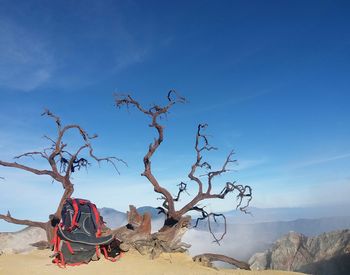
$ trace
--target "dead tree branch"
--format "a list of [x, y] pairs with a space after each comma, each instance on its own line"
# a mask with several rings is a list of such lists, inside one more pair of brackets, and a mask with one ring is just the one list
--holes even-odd
[[164, 126], [159, 124], [158, 120], [162, 115], [166, 115], [171, 107], [177, 103], [184, 103], [186, 102], [185, 98], [179, 96], [177, 92], [173, 90], [170, 90], [167, 96], [168, 102], [165, 106], [153, 105], [147, 109], [142, 106], [139, 102], [134, 99], [129, 95], [115, 95], [115, 99], [116, 107], [120, 108], [123, 106], [130, 107], [128, 106], [133, 106], [143, 113], [151, 118], [151, 124], [148, 126], [156, 129], [158, 135], [150, 145], [148, 151], [143, 159], [144, 165], [144, 171], [141, 175], [146, 177], [154, 187], [155, 192], [162, 194], [165, 198], [167, 207], [167, 212], [172, 216], [175, 212], [174, 202], [171, 193], [167, 189], [160, 185], [158, 181], [155, 177], [152, 172], [151, 165], [151, 158], [162, 142], [164, 138]]
[[[192, 227], [196, 228], [198, 225], [200, 220], [201, 221], [207, 220], [208, 228], [208, 230], [211, 234], [215, 242], [220, 245], [220, 242], [224, 237], [227, 233], [227, 224], [225, 215], [220, 213], [209, 213], [203, 209], [205, 208], [196, 206], [192, 208], [191, 211], [196, 211], [200, 212], [202, 216], [197, 218], [197, 219], [194, 226]], [[217, 223], [217, 217], [222, 217], [222, 218], [224, 221], [224, 229], [223, 233], [219, 236], [218, 236], [213, 232], [211, 222], [211, 217], [213, 217], [214, 222]]]
[[[216, 150], [217, 148], [210, 145], [207, 136], [202, 132], [207, 126], [207, 124], [199, 124], [197, 130], [195, 143], [196, 159], [194, 163], [191, 167], [190, 173], [188, 175], [191, 181], [197, 182], [198, 188], [198, 193], [192, 200], [176, 212], [179, 217], [190, 211], [197, 211], [201, 212], [202, 216], [196, 220], [195, 228], [198, 224], [198, 222], [207, 219], [208, 221], [208, 228], [213, 237], [215, 242], [219, 243], [222, 240], [226, 233], [226, 218], [223, 214], [209, 213], [202, 208], [198, 206], [199, 202], [209, 199], [225, 199], [228, 194], [236, 191], [239, 192], [237, 196], [238, 202], [235, 208], [247, 213], [247, 209], [252, 198], [252, 189], [250, 186], [236, 185], [236, 182], [227, 182], [220, 193], [212, 193], [213, 184], [213, 180], [220, 175], [229, 171], [228, 165], [237, 161], [233, 159], [234, 151], [231, 151], [226, 158], [221, 168], [217, 170], [213, 170], [210, 164], [203, 160], [202, 152], [207, 151]], [[216, 217], [221, 217], [224, 222], [224, 233], [218, 238], [212, 231], [210, 218], [212, 217], [216, 223]], [[203, 168], [209, 171], [205, 174], [200, 176], [195, 175], [199, 168]], [[206, 177], [206, 190], [204, 191], [205, 184], [201, 179], [202, 177]], [[242, 207], [243, 199], [247, 199], [245, 204]]]
[[29, 220], [27, 220], [17, 219], [12, 217], [9, 211], [7, 211], [9, 212], [5, 215], [0, 214], [0, 219], [4, 220], [10, 223], [22, 225], [32, 226], [37, 227], [39, 227], [45, 230], [46, 228], [46, 223], [44, 222], [37, 222]]
[[[51, 146], [40, 151], [32, 151], [16, 156], [15, 159], [20, 159], [24, 157], [28, 157], [35, 159], [36, 156], [45, 159], [48, 163], [49, 169], [38, 169], [22, 164], [15, 162], [10, 162], [0, 161], [0, 166], [16, 168], [38, 175], [45, 175], [51, 177], [53, 181], [56, 181], [62, 184], [64, 191], [56, 211], [54, 215], [50, 215], [52, 219], [60, 218], [62, 208], [65, 200], [71, 196], [74, 190], [74, 187], [71, 181], [71, 175], [82, 168], [86, 168], [90, 164], [85, 157], [80, 156], [84, 150], [87, 150], [87, 155], [99, 163], [104, 161], [112, 164], [118, 173], [119, 173], [115, 162], [121, 162], [126, 164], [123, 160], [113, 157], [98, 158], [94, 153], [91, 141], [97, 137], [97, 135], [90, 135], [80, 126], [76, 124], [63, 125], [60, 118], [49, 110], [45, 110], [42, 116], [47, 116], [53, 119], [56, 125], [57, 131], [57, 138], [51, 138], [45, 135], [44, 138], [48, 140], [51, 144]], [[82, 145], [74, 151], [67, 151], [67, 144], [63, 141], [66, 134], [74, 130], [78, 132], [82, 139]], [[0, 215], [0, 218], [8, 222], [19, 224], [36, 226], [43, 228], [47, 228], [47, 225], [51, 223], [51, 220], [45, 223], [16, 219], [9, 215]]]
[[205, 265], [210, 266], [212, 265], [212, 262], [217, 261], [225, 262], [233, 265], [241, 269], [248, 270], [250, 270], [250, 268], [249, 264], [246, 263], [224, 255], [208, 253], [204, 253], [206, 254], [201, 254], [194, 257], [193, 256], [193, 260], [196, 262], [199, 262]]
[[186, 193], [189, 195], [189, 193], [187, 191], [187, 184], [183, 182], [182, 182], [176, 186], [180, 187], [179, 188], [177, 195], [173, 200], [177, 202], [178, 201], [179, 201], [181, 193], [185, 192]]

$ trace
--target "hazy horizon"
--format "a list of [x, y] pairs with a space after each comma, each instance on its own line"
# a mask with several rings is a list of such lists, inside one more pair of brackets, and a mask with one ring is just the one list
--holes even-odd
[[[277, 222], [284, 222], [302, 220], [316, 220], [325, 218], [340, 217], [350, 217], [348, 210], [350, 206], [349, 204], [344, 204], [330, 207], [326, 206], [301, 207], [289, 208], [262, 208], [250, 207], [251, 214], [246, 214], [238, 210], [232, 210], [228, 212], [224, 212], [216, 211], [222, 213], [226, 216], [227, 223], [233, 225], [244, 225]], [[25, 228], [26, 226], [12, 224], [1, 220], [0, 223], [0, 232], [14, 232]], [[109, 207], [97, 207], [102, 210], [101, 215], [107, 210], [116, 211], [124, 214], [124, 222], [119, 225], [121, 226], [127, 223], [126, 211]], [[200, 215], [195, 212], [191, 212], [192, 219], [195, 220]], [[156, 220], [163, 217], [163, 213], [156, 217], [152, 217], [152, 219]], [[154, 226], [159, 227], [161, 223], [157, 220]], [[136, 205], [137, 208], [144, 207], [153, 207], [149, 206]], [[120, 224], [120, 220], [118, 220], [116, 224]], [[224, 221], [218, 220], [219, 223]], [[153, 225], [151, 230], [154, 230]], [[45, 218], [42, 219], [44, 222]], [[156, 209], [154, 205], [154, 210]]]

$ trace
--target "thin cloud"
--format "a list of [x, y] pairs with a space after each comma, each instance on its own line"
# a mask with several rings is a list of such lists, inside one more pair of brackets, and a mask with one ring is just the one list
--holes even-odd
[[131, 66], [144, 61], [148, 54], [148, 50], [147, 49], [139, 48], [134, 48], [136, 49], [126, 51], [122, 54], [121, 54], [116, 57], [116, 61], [114, 69], [115, 72], [119, 72]]
[[23, 27], [8, 20], [1, 19], [0, 23], [0, 85], [7, 88], [24, 91], [31, 91], [37, 88], [46, 82], [51, 78], [53, 69], [53, 59], [43, 38], [38, 35], [30, 31]]
[[[152, 52], [152, 41], [144, 41], [141, 45], [127, 28], [125, 24], [120, 24], [115, 34], [115, 44], [120, 45], [113, 48], [105, 45], [100, 52], [91, 55], [88, 48], [84, 51], [80, 51], [73, 45], [67, 48], [58, 48], [54, 40], [41, 33], [26, 26], [21, 25], [8, 18], [0, 18], [0, 88], [25, 92], [30, 92], [42, 87], [58, 87], [63, 89], [72, 87], [79, 88], [92, 84], [112, 74], [117, 74], [126, 69], [132, 66], [143, 62]], [[106, 64], [103, 70], [101, 68], [100, 63]], [[82, 61], [85, 66], [81, 66]], [[87, 57], [86, 52], [89, 53]]]
[[209, 105], [205, 108], [201, 109], [202, 113], [204, 110], [205, 112], [220, 108], [227, 106], [234, 105], [248, 101], [253, 100], [257, 98], [261, 97], [272, 92], [271, 90], [264, 90], [257, 92], [234, 98], [220, 102], [216, 104], [211, 104], [209, 107]]
[[321, 158], [315, 159], [310, 160], [299, 163], [294, 166], [294, 168], [303, 168], [315, 165], [321, 164], [338, 160], [343, 159], [350, 158], [350, 153], [345, 153], [347, 154], [342, 154], [333, 156], [329, 156]]
[[263, 159], [254, 159], [238, 160], [236, 170], [244, 170], [248, 169], [261, 165], [265, 164], [267, 161], [268, 160], [261, 158]]
[[[230, 106], [239, 104], [259, 98], [264, 96], [273, 92], [273, 90], [269, 89], [265, 89], [267, 90], [263, 90], [256, 92], [252, 93], [248, 93], [245, 95], [241, 96], [237, 96], [237, 97], [233, 96], [229, 99], [223, 100], [225, 101], [215, 102], [211, 102], [211, 104], [208, 104], [200, 108], [191, 111], [192, 114], [209, 113], [207, 112], [213, 111], [217, 109], [222, 109], [222, 108]], [[189, 114], [185, 113], [183, 114], [176, 114], [176, 116], [184, 116]]]

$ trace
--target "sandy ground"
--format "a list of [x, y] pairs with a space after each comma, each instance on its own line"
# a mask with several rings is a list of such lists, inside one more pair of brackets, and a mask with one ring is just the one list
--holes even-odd
[[73, 267], [60, 268], [50, 262], [49, 256], [51, 251], [40, 251], [36, 250], [28, 254], [12, 254], [6, 255], [4, 254], [0, 256], [0, 275], [35, 274], [41, 275], [44, 274], [108, 274], [147, 274], [151, 275], [170, 274], [177, 274], [175, 275], [188, 274], [196, 275], [209, 274], [258, 275], [296, 275], [301, 273], [286, 272], [280, 271], [252, 271], [230, 270], [226, 269], [216, 270], [211, 268], [205, 267], [193, 262], [188, 255], [180, 254], [165, 254], [155, 260], [151, 260], [147, 257], [142, 256], [135, 252], [126, 253], [118, 262], [111, 262], [104, 259], [84, 265]]

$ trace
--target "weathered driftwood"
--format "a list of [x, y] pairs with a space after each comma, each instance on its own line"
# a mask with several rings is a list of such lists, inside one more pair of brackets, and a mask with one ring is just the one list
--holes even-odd
[[193, 260], [196, 262], [199, 262], [207, 266], [212, 266], [212, 262], [217, 261], [219, 261], [231, 264], [241, 269], [250, 270], [250, 268], [249, 264], [246, 263], [224, 255], [208, 253], [204, 253], [206, 254], [201, 254], [194, 257], [193, 256]]
[[141, 215], [138, 213], [135, 207], [131, 205], [128, 214], [128, 224], [120, 228], [111, 231], [112, 234], [119, 239], [126, 245], [131, 246], [143, 255], [150, 255], [152, 259], [158, 257], [161, 253], [165, 252], [169, 253], [174, 252], [184, 252], [191, 246], [180, 241], [188, 228], [190, 220], [190, 216], [185, 216], [172, 227], [164, 228], [161, 231], [151, 234], [151, 217], [149, 213]]

